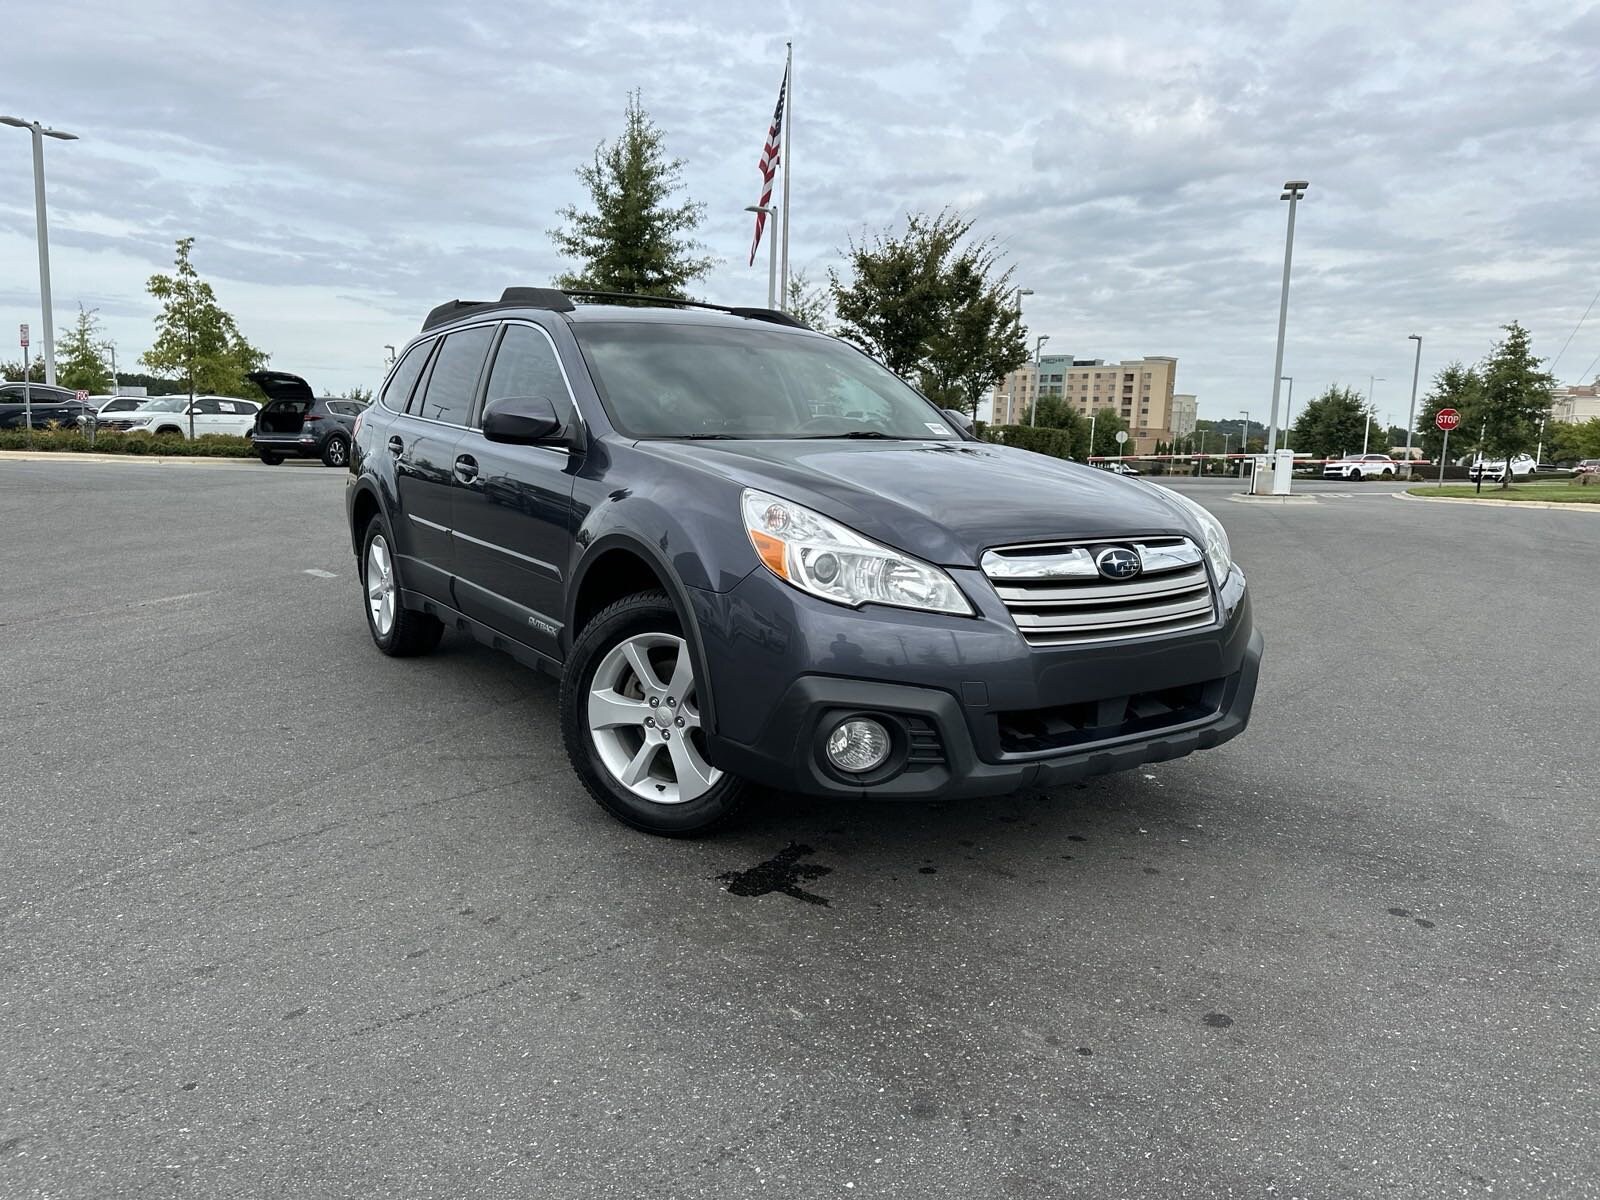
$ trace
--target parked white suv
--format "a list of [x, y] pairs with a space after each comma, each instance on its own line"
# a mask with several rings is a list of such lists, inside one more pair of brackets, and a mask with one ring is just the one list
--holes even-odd
[[[103, 428], [131, 432], [147, 432], [155, 434], [174, 434], [187, 438], [190, 431], [190, 410], [187, 396], [164, 397], [149, 401], [130, 413], [119, 413], [100, 423]], [[221, 396], [200, 396], [195, 398], [193, 409], [193, 432], [196, 437], [212, 434], [225, 434], [243, 437], [254, 427], [260, 406], [253, 401]]]
[[[1505, 460], [1495, 460], [1485, 461], [1481, 460], [1475, 461], [1469, 470], [1469, 478], [1475, 481], [1480, 477], [1498, 483], [1504, 481], [1507, 465]], [[1510, 462], [1510, 468], [1513, 479], [1527, 478], [1533, 475], [1537, 465], [1533, 457], [1527, 454], [1513, 456]]]
[[1350, 480], [1360, 480], [1364, 478], [1391, 478], [1398, 473], [1402, 465], [1385, 454], [1369, 453], [1356, 455], [1347, 455], [1337, 460], [1330, 461], [1324, 465], [1323, 474], [1324, 479], [1340, 478]]

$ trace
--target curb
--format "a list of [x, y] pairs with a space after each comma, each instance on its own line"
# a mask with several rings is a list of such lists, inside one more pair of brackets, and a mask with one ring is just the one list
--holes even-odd
[[207, 456], [179, 456], [100, 454], [86, 452], [8, 450], [0, 452], [0, 462], [47, 462], [102, 463], [246, 467], [264, 467], [257, 459], [234, 458]]
[[1267, 504], [1288, 505], [1307, 504], [1314, 505], [1318, 503], [1314, 495], [1266, 495], [1230, 494], [1224, 498], [1234, 502], [1253, 504]]
[[1397, 499], [1434, 503], [1459, 504], [1554, 511], [1586, 511], [1600, 513], [1600, 503], [1582, 502], [1513, 501], [1488, 498], [1422, 496], [1403, 491], [1395, 494]]

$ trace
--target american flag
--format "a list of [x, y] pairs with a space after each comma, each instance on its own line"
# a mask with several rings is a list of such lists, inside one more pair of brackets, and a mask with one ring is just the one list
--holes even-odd
[[[758, 166], [763, 178], [763, 187], [759, 203], [763, 208], [771, 205], [773, 183], [780, 160], [781, 137], [788, 80], [788, 71], [786, 67], [770, 128]], [[753, 265], [763, 232], [767, 216], [766, 212], [757, 212], [754, 238], [750, 255], [750, 264]]]

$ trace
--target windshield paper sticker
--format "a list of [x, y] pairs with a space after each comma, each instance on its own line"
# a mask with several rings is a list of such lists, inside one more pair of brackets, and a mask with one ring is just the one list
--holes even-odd
[[933, 435], [939, 437], [949, 437], [953, 436], [952, 432], [945, 426], [932, 422], [925, 422], [926, 427], [930, 430]]

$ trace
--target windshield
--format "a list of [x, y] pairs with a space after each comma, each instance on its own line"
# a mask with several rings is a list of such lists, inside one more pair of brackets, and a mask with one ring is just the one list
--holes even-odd
[[899, 439], [953, 439], [960, 437], [937, 408], [879, 364], [847, 345], [833, 339], [755, 327], [619, 321], [575, 323], [574, 330], [612, 423], [627, 436], [641, 438], [756, 438], [881, 437]]
[[173, 397], [148, 402], [140, 406], [140, 411], [155, 412], [182, 412], [187, 406], [187, 397]]

